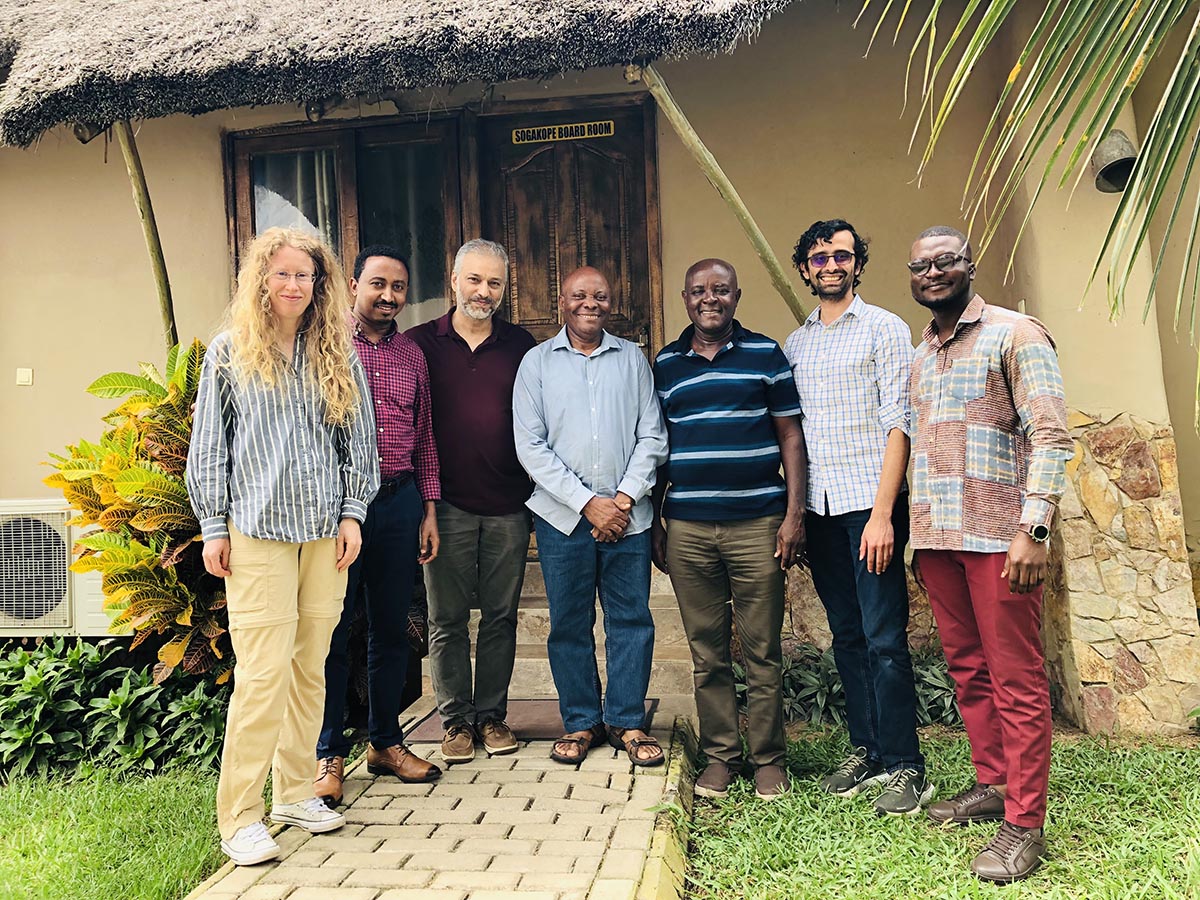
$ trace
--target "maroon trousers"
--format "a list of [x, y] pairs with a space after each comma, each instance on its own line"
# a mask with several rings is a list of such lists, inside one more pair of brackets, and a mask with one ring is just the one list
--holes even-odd
[[1007, 554], [919, 549], [919, 567], [929, 595], [970, 744], [978, 781], [983, 784], [1007, 784], [1006, 821], [1024, 827], [1042, 827], [1045, 816], [1051, 745], [1051, 718], [1049, 692], [1040, 633], [1042, 589], [1022, 595], [1009, 592], [1007, 579], [1000, 576]]

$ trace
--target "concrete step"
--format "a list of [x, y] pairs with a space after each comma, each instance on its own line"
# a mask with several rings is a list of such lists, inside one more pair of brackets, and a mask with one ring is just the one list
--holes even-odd
[[[518, 610], [517, 629], [517, 644], [545, 645], [550, 629], [549, 610], [544, 598], [539, 601], [534, 598], [523, 598]], [[686, 636], [674, 597], [669, 598], [669, 605], [658, 605], [651, 597], [651, 612], [655, 625], [655, 647], [687, 645]], [[594, 634], [598, 647], [602, 644], [604, 637], [602, 612], [597, 603], [596, 620]], [[473, 646], [476, 640], [480, 615], [479, 610], [472, 610], [468, 626]]]
[[[693, 684], [691, 656], [686, 644], [679, 646], [655, 646], [648, 696], [657, 697], [672, 695], [692, 696]], [[519, 645], [510, 688], [510, 697], [526, 699], [552, 698], [557, 697], [545, 645]], [[602, 682], [606, 681], [606, 664], [602, 644], [597, 644], [598, 667]]]
[[[526, 563], [525, 577], [522, 590], [522, 597], [545, 598], [545, 585], [540, 566], [536, 560], [531, 560]], [[652, 598], [657, 596], [674, 600], [674, 593], [668, 576], [651, 566], [651, 584], [650, 593]]]

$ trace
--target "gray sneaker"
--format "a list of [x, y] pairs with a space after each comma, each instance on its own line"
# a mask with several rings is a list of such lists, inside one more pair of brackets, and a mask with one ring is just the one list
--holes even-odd
[[865, 748], [855, 748], [852, 754], [845, 759], [833, 773], [825, 777], [821, 782], [821, 788], [827, 792], [840, 797], [851, 798], [870, 786], [888, 780], [888, 775], [880, 762], [868, 760]]
[[878, 815], [916, 815], [920, 813], [922, 806], [931, 800], [935, 792], [935, 786], [928, 781], [923, 773], [911, 768], [905, 768], [896, 771], [889, 776], [882, 793], [876, 800], [874, 806]]

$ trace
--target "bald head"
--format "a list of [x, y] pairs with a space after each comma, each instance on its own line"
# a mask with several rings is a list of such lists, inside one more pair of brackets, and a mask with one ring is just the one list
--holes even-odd
[[703, 270], [718, 269], [732, 285], [733, 290], [737, 291], [737, 276], [735, 268], [725, 260], [717, 258], [705, 258], [692, 264], [685, 274], [685, 290], [695, 274]]
[[603, 283], [605, 294], [609, 293], [610, 289], [608, 281], [604, 275], [596, 268], [589, 266], [584, 266], [576, 269], [567, 275], [563, 281], [560, 291], [560, 297], [568, 296], [575, 287], [576, 283], [581, 280], [598, 280]]

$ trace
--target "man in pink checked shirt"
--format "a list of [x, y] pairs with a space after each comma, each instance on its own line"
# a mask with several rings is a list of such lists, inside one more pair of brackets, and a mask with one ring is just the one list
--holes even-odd
[[346, 686], [348, 675], [347, 644], [351, 621], [361, 594], [365, 599], [368, 622], [368, 770], [373, 774], [391, 774], [406, 782], [430, 782], [440, 777], [442, 770], [408, 752], [398, 720], [409, 652], [406, 624], [418, 564], [429, 562], [437, 555], [439, 542], [435, 502], [440, 499], [439, 464], [432, 428], [429, 376], [422, 349], [398, 331], [394, 319], [407, 301], [409, 265], [397, 249], [371, 245], [358, 254], [349, 285], [353, 296], [353, 341], [369, 383], [379, 452], [380, 490], [369, 506], [362, 532], [362, 552], [349, 571], [346, 599], [326, 663], [326, 694], [323, 727], [315, 750], [318, 762], [314, 793], [332, 808], [341, 803], [344, 759], [351, 749], [344, 732]]

